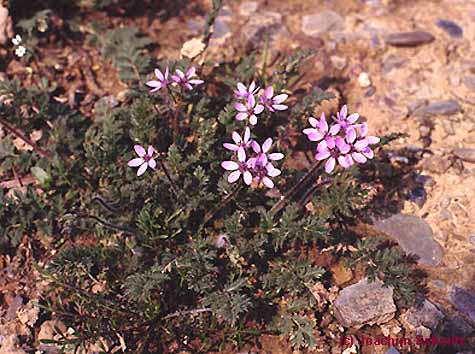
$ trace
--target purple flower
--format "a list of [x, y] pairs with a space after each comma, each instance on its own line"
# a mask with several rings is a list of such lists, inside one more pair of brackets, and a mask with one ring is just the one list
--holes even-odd
[[274, 97], [274, 91], [272, 86], [270, 86], [265, 89], [264, 94], [260, 96], [260, 100], [263, 105], [271, 112], [287, 110], [289, 106], [281, 104], [283, 102], [288, 98], [288, 94], [280, 94]]
[[232, 171], [229, 175], [227, 179], [229, 183], [233, 183], [237, 181], [242, 173], [245, 184], [250, 185], [252, 182], [252, 175], [249, 169], [249, 165], [246, 159], [246, 155], [244, 151], [244, 154], [238, 155], [238, 162], [232, 161], [224, 161], [220, 164], [225, 170]]
[[365, 163], [368, 159], [372, 159], [374, 156], [374, 151], [367, 145], [371, 145], [379, 143], [380, 138], [375, 136], [366, 136], [368, 131], [368, 127], [367, 123], [362, 123], [364, 124], [357, 125], [347, 131], [346, 138], [347, 142], [351, 145], [351, 150], [349, 155], [352, 163], [353, 163], [353, 160], [359, 163]]
[[191, 67], [187, 72], [185, 75], [181, 70], [177, 69], [176, 68], [175, 75], [172, 76], [172, 80], [178, 84], [182, 86], [183, 86], [189, 90], [190, 90], [194, 89], [192, 85], [198, 85], [204, 83], [204, 81], [203, 80], [195, 79], [190, 79], [195, 76], [197, 70], [193, 67]]
[[350, 155], [346, 155], [351, 151], [351, 146], [345, 142], [343, 138], [339, 136], [328, 141], [327, 142], [327, 146], [321, 150], [317, 150], [317, 154], [315, 155], [315, 159], [320, 161], [327, 159], [325, 166], [325, 171], [330, 174], [333, 170], [337, 161], [342, 168], [349, 168], [352, 164]]
[[228, 143], [224, 143], [223, 146], [227, 149], [236, 152], [237, 150], [238, 157], [240, 156], [245, 159], [245, 152], [251, 145], [252, 140], [250, 140], [250, 128], [246, 127], [243, 138], [237, 132], [233, 132], [232, 134], [232, 138], [235, 143], [235, 144]]
[[153, 89], [149, 92], [151, 93], [155, 92], [159, 90], [163, 87], [166, 87], [169, 83], [170, 82], [168, 78], [169, 72], [169, 68], [167, 67], [164, 74], [162, 74], [162, 73], [158, 68], [154, 70], [155, 75], [158, 80], [152, 80], [147, 82], [146, 85], [152, 88]]
[[350, 115], [347, 117], [348, 110], [346, 105], [345, 105], [341, 108], [340, 112], [337, 112], [337, 117], [335, 118], [336, 124], [333, 125], [330, 129], [330, 134], [332, 135], [336, 135], [342, 128], [345, 132], [352, 127], [355, 122], [359, 119], [359, 115], [358, 113], [354, 113]]
[[249, 123], [252, 125], [257, 125], [257, 116], [255, 115], [261, 114], [265, 107], [259, 104], [256, 105], [256, 101], [253, 95], [249, 95], [246, 102], [246, 105], [237, 101], [234, 106], [239, 113], [235, 116], [237, 120], [242, 120], [249, 119]]
[[318, 145], [317, 150], [322, 150], [328, 145], [327, 141], [331, 141], [333, 138], [329, 131], [329, 127], [325, 117], [325, 113], [322, 113], [319, 121], [316, 118], [312, 117], [309, 118], [309, 122], [312, 128], [303, 129], [303, 133], [307, 135], [307, 138], [311, 141], [320, 142]]
[[136, 167], [140, 166], [137, 171], [137, 176], [144, 174], [148, 167], [154, 169], [156, 166], [156, 162], [153, 158], [154, 148], [151, 146], [148, 147], [147, 152], [143, 147], [139, 145], [134, 145], [134, 149], [136, 153], [140, 157], [132, 159], [128, 163], [128, 167]]
[[270, 161], [275, 161], [283, 159], [284, 155], [281, 153], [275, 153], [267, 154], [272, 145], [272, 138], [267, 138], [262, 145], [262, 148], [256, 141], [252, 141], [251, 145], [253, 149], [257, 156], [249, 159], [248, 163], [251, 167], [254, 174], [256, 182], [259, 183], [262, 181], [265, 186], [269, 188], [273, 188], [274, 184], [269, 177], [275, 177], [280, 175], [281, 171], [273, 166]]
[[259, 88], [260, 87], [256, 87], [256, 85], [254, 81], [253, 81], [248, 88], [242, 83], [238, 83], [237, 86], [238, 90], [234, 90], [235, 96], [239, 99], [248, 99], [249, 95], [254, 95], [258, 92]]

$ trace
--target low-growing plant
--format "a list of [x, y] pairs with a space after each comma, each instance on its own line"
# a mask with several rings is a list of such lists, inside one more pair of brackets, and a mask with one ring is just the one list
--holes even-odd
[[[100, 111], [92, 122], [73, 109], [54, 101], [48, 87], [25, 89], [16, 81], [2, 83], [0, 122], [8, 134], [1, 150], [1, 172], [5, 175], [32, 173], [38, 184], [22, 195], [0, 196], [1, 242], [14, 248], [22, 234], [46, 233], [66, 244], [41, 273], [49, 282], [49, 291], [40, 302], [41, 306], [62, 320], [70, 329], [55, 340], [67, 352], [88, 352], [93, 345], [100, 345], [106, 353], [114, 347], [133, 353], [193, 351], [201, 353], [230, 344], [241, 346], [251, 337], [265, 333], [287, 335], [294, 347], [315, 347], [316, 314], [318, 310], [312, 291], [313, 285], [324, 281], [326, 271], [315, 258], [301, 250], [320, 249], [340, 243], [339, 236], [347, 233], [345, 225], [368, 202], [365, 189], [359, 182], [358, 166], [374, 158], [380, 138], [368, 134], [368, 124], [358, 122], [358, 113], [349, 114], [346, 104], [330, 120], [322, 113], [318, 119], [309, 114], [331, 95], [319, 90], [295, 97], [288, 87], [297, 80], [299, 64], [313, 52], [305, 51], [265, 71], [256, 68], [253, 56], [220, 66], [205, 64], [198, 67], [185, 60], [164, 62], [142, 85], [143, 72], [150, 70], [151, 60], [139, 56], [150, 41], [131, 28], [122, 28], [109, 33], [106, 41], [98, 41], [104, 50], [104, 57], [118, 67], [121, 79], [134, 91], [128, 103]], [[302, 133], [313, 145], [314, 165], [298, 180], [286, 168], [286, 159], [293, 159], [291, 147], [280, 142], [291, 119], [309, 123]], [[391, 251], [378, 252], [371, 246], [371, 252], [353, 258], [366, 262], [374, 256], [376, 266], [389, 273], [388, 278], [402, 293], [413, 294], [413, 289], [405, 290], [406, 268], [396, 265], [401, 256]], [[10, 148], [13, 138], [23, 142], [29, 149]], [[37, 129], [43, 136], [35, 141], [30, 136]]]

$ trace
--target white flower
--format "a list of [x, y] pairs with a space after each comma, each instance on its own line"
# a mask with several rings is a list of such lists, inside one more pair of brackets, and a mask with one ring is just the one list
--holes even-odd
[[17, 34], [12, 40], [12, 43], [16, 46], [18, 46], [22, 41], [21, 36]]
[[15, 54], [19, 57], [23, 57], [26, 53], [26, 48], [24, 46], [20, 46], [15, 49]]

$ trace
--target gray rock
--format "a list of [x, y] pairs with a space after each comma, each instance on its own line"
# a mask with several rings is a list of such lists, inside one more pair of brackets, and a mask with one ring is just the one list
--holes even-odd
[[337, 13], [329, 10], [325, 10], [320, 12], [309, 15], [303, 16], [302, 23], [302, 32], [307, 35], [313, 37], [318, 37], [329, 32], [337, 30], [343, 30], [344, 26], [344, 21], [342, 17]]
[[407, 108], [408, 112], [408, 116], [413, 115], [417, 115], [421, 113], [429, 103], [428, 100], [424, 99], [417, 99], [408, 104]]
[[437, 26], [441, 28], [452, 37], [455, 38], [461, 38], [463, 35], [463, 30], [458, 24], [451, 20], [439, 19], [436, 23]]
[[269, 36], [269, 40], [272, 41], [280, 36], [281, 36], [288, 32], [282, 23], [282, 16], [280, 13], [268, 11], [260, 11], [253, 15], [249, 20], [246, 25], [246, 31], [243, 31], [243, 34], [248, 44], [248, 45], [255, 46], [262, 45], [263, 40], [265, 40], [266, 36]]
[[402, 316], [401, 320], [403, 324], [412, 329], [422, 326], [424, 326], [432, 330], [436, 330], [439, 326], [444, 318], [443, 313], [433, 304], [430, 301], [426, 300], [419, 306], [412, 307]]
[[396, 348], [392, 347], [390, 347], [386, 352], [385, 354], [400, 354], [400, 353]]
[[454, 155], [464, 161], [475, 163], [475, 148], [458, 148], [453, 151]]
[[343, 289], [339, 294], [334, 303], [334, 307], [335, 315], [339, 322], [345, 327], [352, 327], [359, 328], [366, 324], [371, 325], [384, 323], [393, 318], [396, 311], [396, 307], [393, 300], [393, 287], [383, 287], [383, 283], [378, 279], [370, 283], [366, 277], [359, 282]]
[[415, 188], [411, 190], [408, 194], [408, 199], [413, 202], [417, 204], [421, 209], [424, 204], [425, 204], [427, 198], [427, 194], [424, 188], [422, 187], [415, 187]]
[[445, 330], [451, 335], [456, 335], [462, 337], [467, 337], [473, 333], [474, 332], [474, 328], [466, 321], [463, 318], [456, 316], [452, 318], [451, 318], [447, 321], [446, 328]]
[[257, 11], [258, 7], [258, 3], [255, 1], [249, 1], [247, 2], [243, 2], [239, 7], [239, 12], [241, 16], [248, 17], [250, 16]]
[[455, 286], [450, 293], [450, 299], [452, 303], [456, 306], [459, 311], [463, 313], [469, 320], [475, 324], [475, 294], [471, 293], [464, 289]]
[[464, 77], [463, 79], [463, 83], [466, 88], [472, 91], [475, 90], [475, 78], [474, 76], [470, 76], [468, 77]]
[[414, 31], [412, 32], [401, 32], [389, 34], [385, 38], [386, 44], [399, 47], [413, 47], [432, 42], [435, 39], [433, 35], [427, 32], [423, 31]]
[[433, 173], [442, 174], [446, 172], [450, 167], [452, 163], [449, 159], [441, 156], [435, 155], [434, 155], [423, 161], [423, 168], [428, 171]]
[[437, 266], [441, 261], [443, 257], [443, 251], [441, 247], [433, 238], [433, 231], [427, 222], [417, 216], [402, 214], [395, 214], [388, 218], [384, 219], [378, 219], [374, 220], [374, 228], [378, 231], [383, 233], [395, 240], [407, 254], [413, 254], [419, 257], [418, 263], [433, 266]]
[[398, 56], [394, 54], [389, 54], [383, 61], [382, 63], [381, 70], [383, 74], [386, 74], [390, 72], [394, 69], [396, 69], [401, 67], [409, 60], [405, 57]]
[[458, 101], [454, 100], [442, 100], [440, 101], [433, 102], [426, 106], [424, 110], [420, 113], [431, 115], [452, 115], [460, 112], [462, 109]]

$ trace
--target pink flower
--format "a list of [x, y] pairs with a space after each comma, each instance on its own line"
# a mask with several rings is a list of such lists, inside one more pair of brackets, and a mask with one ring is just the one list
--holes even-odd
[[140, 157], [132, 159], [128, 163], [128, 167], [136, 167], [140, 166], [137, 171], [137, 176], [144, 174], [148, 167], [154, 169], [156, 166], [156, 162], [153, 158], [154, 148], [151, 146], [148, 147], [147, 152], [143, 147], [139, 145], [134, 145], [134, 149], [136, 153]]
[[330, 129], [330, 133], [331, 135], [335, 135], [342, 129], [346, 132], [347, 130], [351, 128], [354, 123], [359, 119], [359, 115], [358, 113], [354, 113], [347, 117], [348, 109], [347, 110], [347, 105], [345, 105], [341, 108], [340, 112], [337, 112], [337, 117], [335, 118], [336, 124], [333, 125]]
[[307, 138], [311, 141], [319, 142], [317, 150], [322, 150], [328, 145], [327, 141], [332, 141], [332, 135], [329, 131], [329, 127], [325, 117], [325, 113], [322, 113], [319, 121], [316, 118], [312, 117], [309, 118], [309, 122], [312, 128], [303, 129], [303, 133], [307, 135]]
[[164, 74], [162, 74], [162, 73], [158, 68], [154, 70], [155, 76], [156, 76], [158, 80], [152, 80], [147, 82], [146, 85], [152, 88], [153, 89], [149, 92], [151, 93], [155, 92], [159, 90], [163, 87], [166, 87], [169, 83], [168, 74], [169, 76], [169, 68], [167, 67]]
[[249, 159], [248, 163], [251, 167], [257, 183], [263, 182], [264, 185], [269, 188], [273, 188], [274, 184], [269, 177], [275, 177], [281, 174], [280, 170], [274, 167], [270, 161], [277, 161], [283, 159], [284, 155], [281, 153], [275, 153], [267, 154], [272, 145], [272, 138], [267, 138], [262, 145], [262, 148], [256, 141], [252, 141], [251, 145], [253, 149], [257, 156]]
[[368, 159], [372, 159], [374, 156], [374, 151], [367, 145], [371, 145], [379, 143], [380, 138], [375, 136], [366, 136], [368, 131], [368, 127], [367, 123], [362, 123], [364, 124], [356, 125], [349, 129], [346, 134], [346, 140], [351, 146], [350, 156], [351, 162], [355, 161], [358, 163], [365, 163]]
[[261, 113], [264, 109], [264, 106], [260, 105], [261, 104], [256, 105], [256, 101], [253, 95], [249, 95], [246, 102], [246, 105], [237, 101], [234, 106], [239, 113], [235, 116], [237, 120], [242, 120], [249, 119], [249, 123], [252, 125], [257, 125], [257, 115]]
[[243, 138], [237, 132], [233, 132], [232, 134], [232, 138], [235, 143], [235, 144], [228, 143], [224, 143], [223, 146], [227, 149], [236, 152], [237, 150], [238, 157], [243, 155], [245, 160], [245, 152], [251, 145], [252, 140], [250, 140], [250, 131], [249, 127], [246, 127]]
[[315, 159], [320, 161], [327, 159], [325, 166], [325, 171], [330, 174], [333, 170], [337, 161], [342, 168], [348, 168], [352, 165], [352, 161], [350, 155], [346, 155], [350, 152], [351, 147], [346, 143], [342, 137], [338, 136], [327, 141], [327, 146], [321, 150], [317, 150], [317, 154], [315, 155]]
[[281, 104], [282, 103], [288, 98], [288, 94], [280, 94], [274, 97], [274, 91], [272, 86], [270, 86], [265, 89], [264, 94], [260, 96], [260, 100], [263, 105], [271, 112], [287, 110], [289, 106]]
[[249, 165], [246, 159], [246, 153], [238, 155], [238, 162], [232, 161], [224, 161], [220, 164], [225, 170], [232, 171], [229, 175], [227, 179], [229, 183], [233, 183], [237, 181], [242, 173], [243, 179], [246, 185], [250, 185], [252, 182], [252, 175], [249, 169]]
[[188, 89], [188, 90], [192, 90], [193, 88], [192, 84], [193, 85], [198, 85], [204, 83], [204, 81], [203, 80], [195, 79], [190, 79], [196, 75], [196, 69], [192, 66], [187, 72], [185, 75], [181, 70], [177, 69], [176, 68], [175, 75], [172, 76], [172, 80], [178, 84]]
[[256, 87], [256, 85], [254, 81], [253, 81], [248, 88], [242, 83], [238, 83], [237, 86], [238, 90], [234, 90], [235, 96], [239, 99], [248, 99], [249, 95], [254, 95], [258, 92], [259, 88], [260, 87]]

